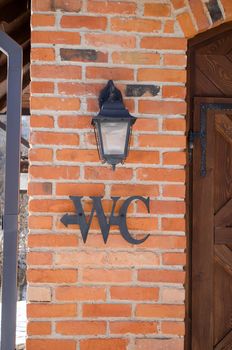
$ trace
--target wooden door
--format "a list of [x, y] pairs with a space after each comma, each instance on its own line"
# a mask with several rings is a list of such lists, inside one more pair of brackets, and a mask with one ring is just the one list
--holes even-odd
[[194, 105], [194, 131], [199, 132], [194, 143], [193, 160], [193, 194], [192, 251], [192, 350], [232, 350], [232, 344], [232, 99], [200, 98], [196, 98]]

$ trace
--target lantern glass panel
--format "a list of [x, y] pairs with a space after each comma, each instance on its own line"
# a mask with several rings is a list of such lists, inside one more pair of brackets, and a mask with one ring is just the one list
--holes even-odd
[[103, 153], [106, 155], [117, 155], [124, 154], [125, 151], [126, 141], [128, 133], [128, 121], [112, 122], [107, 122], [101, 122], [101, 129], [103, 148]]

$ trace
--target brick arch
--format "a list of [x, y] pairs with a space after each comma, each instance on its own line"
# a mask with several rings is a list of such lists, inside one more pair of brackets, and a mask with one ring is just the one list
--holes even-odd
[[176, 16], [176, 19], [183, 33], [186, 38], [190, 38], [201, 32], [205, 31], [209, 29], [232, 20], [232, 0], [208, 0], [206, 3], [202, 0], [171, 0], [172, 5]]

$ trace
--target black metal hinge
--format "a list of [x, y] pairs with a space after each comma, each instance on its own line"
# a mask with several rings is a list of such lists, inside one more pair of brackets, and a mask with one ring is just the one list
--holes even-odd
[[197, 132], [190, 130], [188, 136], [188, 143], [189, 157], [189, 161], [190, 165], [192, 162], [194, 143], [195, 139], [198, 138], [200, 139], [201, 149], [201, 166], [200, 173], [202, 177], [205, 177], [207, 172], [206, 169], [206, 135], [205, 128], [201, 128], [201, 131]]

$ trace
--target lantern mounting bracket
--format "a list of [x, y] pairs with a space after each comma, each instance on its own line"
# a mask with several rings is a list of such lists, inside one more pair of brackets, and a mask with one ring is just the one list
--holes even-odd
[[122, 95], [119, 89], [117, 89], [112, 80], [109, 80], [107, 84], [103, 90], [101, 92], [99, 96], [99, 105], [100, 109], [102, 107], [104, 103], [108, 102], [112, 103], [117, 102], [123, 103], [123, 100]]

